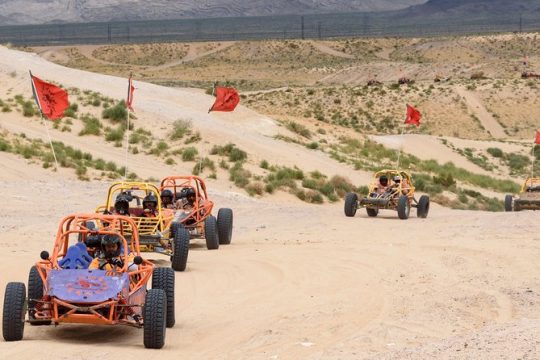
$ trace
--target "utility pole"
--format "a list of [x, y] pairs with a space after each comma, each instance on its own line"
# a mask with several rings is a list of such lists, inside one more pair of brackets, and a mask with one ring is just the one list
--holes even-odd
[[322, 39], [321, 24], [321, 23], [319, 20], [317, 28], [318, 32], [318, 38], [321, 39]]
[[303, 40], [305, 39], [304, 26], [304, 16], [301, 16], [301, 39]]

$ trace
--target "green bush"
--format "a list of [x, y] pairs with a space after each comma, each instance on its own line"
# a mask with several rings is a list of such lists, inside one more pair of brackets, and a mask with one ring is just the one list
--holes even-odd
[[176, 120], [173, 124], [173, 128], [171, 133], [169, 136], [171, 140], [177, 140], [182, 138], [186, 135], [190, 133], [192, 125], [190, 120], [178, 119], [180, 120]]
[[182, 160], [185, 161], [194, 161], [195, 157], [198, 155], [198, 150], [194, 147], [188, 147], [184, 149], [182, 153]]
[[86, 115], [81, 119], [83, 122], [84, 128], [79, 132], [79, 136], [90, 135], [94, 135], [99, 136], [101, 133], [102, 124], [101, 123], [96, 117], [90, 115]]
[[23, 115], [25, 117], [33, 117], [36, 113], [37, 112], [33, 105], [34, 104], [30, 101], [27, 101], [22, 103]]
[[303, 125], [292, 121], [289, 121], [284, 124], [286, 124], [286, 128], [292, 132], [309, 139], [312, 135], [310, 130]]
[[236, 162], [233, 167], [232, 166], [229, 170], [229, 180], [233, 182], [237, 186], [241, 188], [242, 188], [246, 187], [249, 183], [249, 179], [251, 178], [251, 173], [247, 170], [243, 168], [243, 166], [242, 162]]
[[260, 163], [260, 167], [263, 169], [267, 169], [269, 168], [269, 164], [267, 160], [262, 160]]
[[193, 175], [200, 175], [205, 169], [209, 169], [213, 172], [215, 172], [215, 164], [212, 160], [207, 157], [203, 157], [205, 158], [199, 160], [199, 162], [194, 165], [192, 172]]
[[113, 142], [119, 142], [123, 139], [124, 135], [124, 129], [121, 125], [115, 129], [112, 129], [107, 132], [105, 137], [106, 141]]
[[111, 120], [114, 123], [116, 123], [127, 120], [127, 114], [126, 105], [124, 101], [125, 100], [122, 100], [114, 106], [103, 110], [102, 114], [102, 118]]
[[498, 158], [502, 158], [504, 154], [504, 153], [501, 149], [497, 148], [489, 148], [488, 147], [487, 152], [494, 157]]
[[239, 148], [237, 148], [234, 144], [230, 143], [223, 146], [214, 145], [210, 152], [211, 155], [216, 155], [227, 156], [230, 162], [234, 162], [243, 161], [247, 159], [247, 153]]

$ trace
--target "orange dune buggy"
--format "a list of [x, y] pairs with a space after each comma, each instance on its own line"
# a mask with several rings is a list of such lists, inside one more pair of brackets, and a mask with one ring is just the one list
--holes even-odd
[[[422, 195], [417, 202], [415, 195], [415, 191], [410, 174], [404, 171], [387, 169], [376, 172], [369, 187], [368, 194], [360, 199], [356, 193], [348, 193], [345, 199], [344, 210], [346, 217], [354, 217], [358, 208], [365, 207], [369, 217], [376, 217], [380, 209], [384, 209], [397, 210], [399, 219], [408, 219], [411, 207], [417, 207], [417, 216], [420, 218], [427, 218], [430, 203], [428, 195]], [[386, 185], [381, 184], [381, 177], [387, 181]]]
[[[189, 249], [189, 244], [190, 236], [187, 230], [183, 229], [175, 230], [180, 224], [172, 224], [174, 218], [175, 210], [163, 208], [161, 201], [159, 189], [153, 184], [141, 182], [121, 182], [114, 182], [109, 188], [106, 203], [96, 209], [96, 213], [113, 213], [116, 211], [115, 206], [115, 202], [121, 197], [129, 203], [129, 216], [135, 223], [138, 230], [141, 252], [155, 252], [169, 256], [171, 260], [171, 267], [176, 271], [184, 271], [186, 268]], [[151, 216], [146, 216], [143, 207], [144, 199], [149, 195], [154, 196], [157, 205], [155, 214]], [[129, 237], [130, 233], [130, 229], [126, 227], [126, 233]]]
[[[76, 214], [65, 217], [60, 223], [51, 256], [46, 250], [41, 253], [41, 261], [31, 268], [28, 281], [28, 298], [25, 284], [20, 282], [9, 282], [6, 287], [3, 311], [3, 336], [6, 341], [17, 341], [23, 338], [26, 309], [27, 308], [29, 325], [44, 325], [68, 323], [96, 325], [128, 325], [144, 329], [144, 346], [148, 348], [162, 348], [165, 342], [166, 328], [174, 326], [174, 272], [169, 268], [155, 268], [153, 264], [140, 256], [139, 239], [136, 225], [132, 218], [122, 216], [95, 214]], [[112, 271], [87, 269], [96, 254], [101, 251], [101, 238], [106, 235], [116, 235], [121, 239], [120, 257], [124, 263]], [[152, 276], [152, 288], [148, 290], [148, 283]], [[128, 237], [126, 229], [130, 229]]]
[[[180, 223], [182, 227], [188, 230], [191, 238], [205, 238], [208, 250], [218, 249], [220, 244], [224, 245], [231, 244], [233, 224], [233, 211], [228, 208], [222, 208], [218, 210], [217, 219], [212, 214], [214, 203], [209, 199], [204, 181], [199, 176], [171, 176], [164, 178], [161, 182], [160, 189], [162, 192], [168, 190], [173, 194], [175, 203], [185, 201], [186, 194], [194, 194], [194, 202], [186, 210], [178, 208], [176, 213], [180, 215], [175, 218], [174, 223]], [[176, 231], [176, 226], [172, 231]]]

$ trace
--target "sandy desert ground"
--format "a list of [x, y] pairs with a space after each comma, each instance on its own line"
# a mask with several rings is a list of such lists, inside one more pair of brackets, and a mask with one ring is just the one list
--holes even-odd
[[[233, 244], [208, 252], [199, 241], [191, 245], [187, 272], [176, 274], [176, 302], [177, 324], [167, 332], [166, 346], [161, 350], [144, 350], [141, 329], [67, 325], [56, 327], [26, 327], [24, 341], [12, 343], [0, 342], [0, 359], [87, 359], [136, 356], [155, 359], [540, 359], [540, 228], [537, 212], [502, 213], [452, 210], [433, 204], [428, 219], [411, 218], [407, 221], [398, 220], [395, 212], [382, 212], [378, 218], [369, 218], [360, 210], [355, 218], [345, 218], [342, 204], [306, 205], [285, 192], [271, 197], [249, 197], [223, 178], [207, 182], [218, 207], [231, 207], [235, 212]], [[8, 281], [26, 282], [28, 271], [43, 249], [50, 249], [59, 219], [68, 213], [91, 210], [101, 203], [109, 181], [79, 181], [65, 168], [56, 174], [13, 154], [1, 153], [0, 192], [4, 202], [0, 214], [0, 298]], [[355, 184], [367, 181], [369, 174], [295, 144], [277, 141], [272, 136], [282, 131], [272, 119], [241, 106], [234, 114], [206, 114], [210, 97], [199, 92], [137, 82], [137, 113], [158, 127], [187, 115], [209, 145], [230, 141], [247, 150], [254, 160], [268, 159], [308, 171], [324, 169], [327, 174], [346, 174]], [[27, 70], [37, 71], [67, 86], [80, 86], [116, 98], [124, 97], [125, 79], [65, 68], [34, 55], [0, 47], [0, 73], [3, 87], [15, 89], [11, 92], [29, 94]], [[169, 166], [140, 153], [130, 157], [130, 168], [145, 178], [188, 172], [192, 167], [183, 163]], [[121, 162], [124, 152], [100, 140], [73, 137], [54, 130], [52, 135], [68, 144], [77, 142], [79, 148]], [[45, 137], [41, 125], [13, 114], [0, 114], [0, 127], [13, 133], [26, 132], [32, 137]], [[452, 157], [446, 149], [436, 145], [428, 149], [435, 158]], [[167, 258], [151, 255], [158, 265], [169, 266]]]

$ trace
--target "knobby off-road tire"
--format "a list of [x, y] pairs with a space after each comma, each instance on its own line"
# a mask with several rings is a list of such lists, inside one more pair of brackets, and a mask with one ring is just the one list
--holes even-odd
[[400, 196], [397, 207], [398, 217], [403, 220], [404, 220], [408, 219], [410, 212], [410, 205], [409, 200], [407, 196]]
[[167, 303], [167, 297], [164, 290], [160, 289], [149, 289], [146, 295], [143, 314], [144, 318], [144, 346], [147, 348], [159, 349], [164, 346], [166, 333]]
[[164, 290], [167, 297], [167, 310], [166, 325], [169, 329], [175, 325], [175, 278], [174, 271], [170, 268], [155, 268], [152, 275], [152, 288]]
[[379, 209], [370, 208], [366, 208], [367, 213], [369, 217], [376, 217], [378, 215]]
[[184, 271], [186, 268], [189, 251], [190, 235], [188, 231], [182, 224], [178, 223], [174, 223], [172, 226], [171, 231], [174, 235], [173, 240], [173, 253], [171, 257], [171, 267], [176, 271]]
[[506, 212], [510, 212], [513, 211], [513, 199], [512, 195], [506, 195], [504, 204], [505, 210]]
[[223, 245], [227, 245], [231, 243], [232, 238], [233, 220], [233, 213], [232, 209], [226, 208], [221, 208], [218, 212], [217, 219], [217, 223], [219, 244]]
[[2, 325], [3, 329], [3, 336], [6, 341], [18, 341], [23, 338], [26, 307], [26, 287], [24, 283], [16, 282], [11, 282], [7, 284], [4, 298], [3, 313], [3, 321]]
[[417, 217], [422, 218], [427, 218], [429, 212], [430, 204], [429, 196], [425, 195], [422, 195], [419, 200], [417, 206]]
[[41, 300], [43, 296], [43, 282], [41, 277], [35, 265], [30, 270], [28, 280], [28, 303], [29, 323], [32, 325], [50, 325], [52, 321], [48, 320], [35, 320], [34, 315], [35, 311], [33, 310], [39, 302], [34, 300]]
[[358, 197], [356, 193], [347, 193], [346, 197], [345, 198], [344, 211], [346, 216], [349, 217], [354, 217], [356, 213], [357, 209], [357, 203]]
[[205, 236], [207, 248], [209, 250], [213, 250], [218, 249], [220, 244], [218, 234], [217, 222], [215, 216], [209, 215], [205, 220], [204, 226], [205, 230]]

